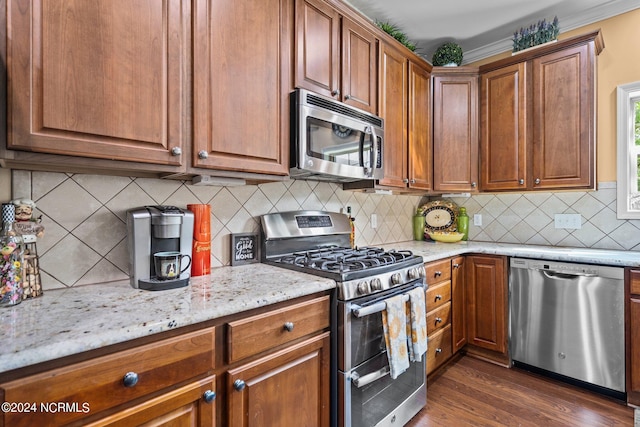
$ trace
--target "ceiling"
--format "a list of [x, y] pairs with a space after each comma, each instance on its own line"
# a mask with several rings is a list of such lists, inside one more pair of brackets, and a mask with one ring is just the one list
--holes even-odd
[[640, 8], [640, 2], [636, 0], [446, 0], [431, 1], [418, 0], [344, 0], [371, 19], [393, 24], [402, 30], [417, 47], [416, 52], [430, 62], [434, 51], [438, 46], [447, 41], [454, 41], [462, 46], [464, 54], [463, 64], [471, 62], [496, 54], [511, 50], [513, 33], [521, 28], [534, 24], [543, 19], [552, 20], [557, 15], [561, 33], [635, 9]]

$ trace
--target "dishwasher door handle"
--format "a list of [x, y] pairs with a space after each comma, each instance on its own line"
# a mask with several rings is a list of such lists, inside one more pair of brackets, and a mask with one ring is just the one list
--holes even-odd
[[552, 270], [544, 269], [540, 269], [536, 271], [542, 272], [546, 277], [551, 278], [558, 278], [562, 279], [563, 278], [568, 279], [578, 277], [598, 277], [598, 274], [592, 273], [582, 273], [578, 272], [566, 273]]

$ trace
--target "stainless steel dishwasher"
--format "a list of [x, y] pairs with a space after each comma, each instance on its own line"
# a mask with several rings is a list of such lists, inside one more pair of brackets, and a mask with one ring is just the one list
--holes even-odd
[[514, 366], [544, 373], [558, 374], [560, 378], [621, 399], [625, 397], [624, 296], [624, 269], [615, 267], [515, 258], [510, 259], [510, 352]]

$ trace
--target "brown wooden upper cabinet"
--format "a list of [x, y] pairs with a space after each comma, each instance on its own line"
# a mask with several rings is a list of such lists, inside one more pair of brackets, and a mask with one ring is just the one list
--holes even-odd
[[289, 171], [289, 119], [290, 55], [292, 35], [292, 3], [286, 0], [259, 0], [229, 1], [201, 0], [194, 3], [194, 121], [193, 165], [198, 168], [280, 175], [287, 175]]
[[430, 73], [425, 67], [410, 59], [399, 49], [386, 43], [380, 42], [380, 79], [379, 83], [380, 109], [380, 116], [384, 119], [385, 135], [383, 151], [384, 167], [384, 178], [379, 181], [380, 186], [385, 186], [406, 189], [430, 190], [431, 186], [431, 173], [432, 169], [431, 154], [430, 107]]
[[480, 67], [481, 81], [481, 164], [480, 185], [484, 191], [589, 188], [595, 187], [595, 107], [596, 84], [595, 77], [596, 57], [604, 47], [600, 31], [568, 39]]
[[321, 0], [295, 0], [295, 70], [294, 85], [323, 95], [332, 97], [349, 105], [375, 114], [377, 110], [377, 75], [376, 38], [373, 33], [343, 15], [330, 5]]
[[433, 154], [434, 168], [433, 187], [434, 191], [451, 192], [478, 192], [478, 69], [469, 67], [435, 67], [432, 71], [433, 79]]
[[[86, 0], [54, 1], [33, 0], [25, 2], [8, 1], [6, 11], [7, 15], [8, 135], [6, 148], [61, 155], [122, 160], [169, 166], [168, 172], [185, 163], [184, 143], [187, 135], [188, 109], [183, 93], [187, 80], [190, 18], [189, 1], [169, 0], [164, 2], [117, 0], [98, 3]], [[4, 158], [13, 156], [4, 152]]]

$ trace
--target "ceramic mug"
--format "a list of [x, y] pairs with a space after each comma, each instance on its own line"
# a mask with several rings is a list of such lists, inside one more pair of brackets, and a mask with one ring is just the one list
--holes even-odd
[[[162, 280], [171, 280], [177, 278], [191, 266], [191, 256], [184, 254], [184, 255], [177, 251], [167, 251], [165, 252], [158, 252], [154, 254], [154, 258], [156, 274], [157, 279]], [[181, 265], [182, 261], [185, 257], [188, 258], [188, 262], [186, 266], [181, 269]]]

